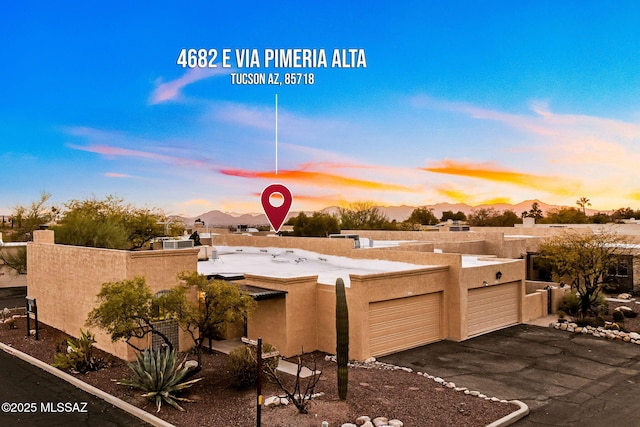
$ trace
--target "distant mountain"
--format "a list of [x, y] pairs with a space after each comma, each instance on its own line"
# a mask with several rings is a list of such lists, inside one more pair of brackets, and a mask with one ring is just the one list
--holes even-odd
[[[391, 220], [395, 220], [399, 222], [406, 220], [417, 207], [425, 207], [433, 210], [434, 215], [439, 219], [444, 211], [451, 211], [455, 213], [461, 211], [468, 215], [475, 209], [485, 209], [492, 208], [498, 211], [513, 210], [519, 217], [522, 212], [530, 210], [533, 203], [538, 203], [540, 209], [545, 213], [551, 210], [561, 208], [567, 206], [550, 205], [538, 200], [527, 200], [514, 205], [505, 203], [499, 204], [486, 204], [474, 206], [462, 203], [439, 203], [430, 205], [416, 206], [378, 206], [377, 208]], [[176, 217], [191, 226], [198, 218], [209, 226], [218, 226], [222, 227], [235, 226], [239, 224], [245, 224], [249, 226], [268, 225], [268, 222], [264, 214], [250, 214], [228, 213], [217, 210], [213, 210], [194, 217]], [[339, 209], [337, 206], [330, 206], [320, 211], [331, 214], [337, 214]], [[288, 218], [296, 217], [300, 212], [290, 212]], [[598, 212], [597, 210], [587, 209], [587, 214], [591, 215]], [[304, 212], [309, 215], [313, 212]]]

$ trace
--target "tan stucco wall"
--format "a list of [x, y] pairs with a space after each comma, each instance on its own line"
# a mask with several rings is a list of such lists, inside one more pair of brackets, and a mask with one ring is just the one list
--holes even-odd
[[[144, 276], [147, 284], [154, 293], [174, 286], [178, 283], [177, 274], [183, 271], [197, 269], [197, 249], [190, 249], [135, 252], [51, 244], [53, 232], [48, 230], [34, 232], [34, 242], [28, 243], [28, 295], [37, 299], [39, 320], [76, 337], [81, 329], [86, 330], [85, 322], [88, 314], [97, 304], [96, 297], [103, 283], [132, 279], [138, 276]], [[97, 342], [96, 346], [126, 360], [133, 360], [134, 356], [133, 351], [123, 342], [111, 343], [110, 337], [104, 331], [91, 329], [96, 335]], [[180, 349], [187, 349], [193, 344], [182, 339]]]
[[539, 318], [547, 315], [547, 301], [548, 295], [546, 291], [540, 291], [525, 295], [523, 309], [523, 315], [522, 322], [526, 322], [530, 320]]

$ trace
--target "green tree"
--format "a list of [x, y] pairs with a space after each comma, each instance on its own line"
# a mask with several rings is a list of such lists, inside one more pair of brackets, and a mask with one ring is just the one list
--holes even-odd
[[167, 221], [165, 215], [160, 210], [143, 208], [137, 208], [129, 204], [125, 204], [123, 199], [110, 195], [103, 199], [98, 199], [94, 196], [83, 200], [71, 200], [65, 205], [66, 209], [62, 218], [54, 229], [56, 233], [56, 243], [80, 246], [87, 246], [117, 249], [138, 249], [154, 238], [165, 235]]
[[586, 206], [591, 206], [590, 199], [589, 199], [585, 197], [580, 197], [576, 202], [577, 205], [581, 207], [584, 215], [586, 216]]
[[[210, 280], [206, 276], [195, 272], [182, 272], [179, 276], [183, 283], [170, 291], [171, 308], [176, 314], [176, 318], [185, 331], [189, 333], [194, 341], [197, 355], [198, 366], [201, 367], [201, 351], [205, 338], [213, 338], [221, 333], [221, 327], [228, 323], [245, 320], [248, 316], [257, 306], [255, 300], [250, 296], [242, 292], [237, 285], [221, 280]], [[198, 300], [192, 301], [186, 297], [195, 292]]]
[[586, 231], [568, 230], [561, 234], [548, 238], [540, 245], [539, 252], [542, 258], [550, 263], [557, 279], [569, 282], [572, 288], [576, 290], [580, 299], [580, 307], [579, 316], [583, 318], [594, 315], [597, 311], [603, 284], [610, 270], [616, 267], [620, 256], [628, 252], [625, 244], [629, 242], [625, 237], [608, 230]]
[[303, 211], [298, 216], [289, 220], [289, 224], [293, 226], [293, 236], [310, 237], [326, 237], [330, 234], [340, 233], [340, 228], [337, 218], [328, 214], [320, 212], [314, 212], [311, 217], [307, 216]]
[[623, 219], [638, 218], [640, 219], [640, 210], [634, 210], [629, 207], [621, 208], [617, 209], [612, 213], [611, 218], [614, 221], [619, 221]]
[[150, 333], [161, 337], [168, 346], [173, 347], [167, 336], [156, 328], [155, 322], [176, 317], [174, 307], [178, 307], [180, 302], [176, 300], [175, 294], [170, 293], [155, 297], [152, 293], [143, 277], [137, 277], [131, 280], [104, 283], [97, 297], [99, 305], [88, 314], [87, 326], [95, 326], [107, 331], [111, 335], [112, 343], [122, 339], [135, 350], [142, 350], [130, 342], [132, 338], [143, 338]]
[[13, 270], [18, 274], [27, 274], [27, 251], [25, 246], [19, 247], [4, 247], [0, 243], [0, 265], [3, 265]]
[[533, 202], [530, 210], [528, 211], [523, 212], [522, 216], [525, 217], [529, 217], [537, 219], [535, 220], [537, 221], [543, 218], [543, 213], [539, 206], [538, 202]]
[[554, 209], [547, 212], [547, 216], [541, 220], [541, 223], [556, 224], [584, 224], [589, 222], [588, 218], [583, 212], [576, 208], [570, 207], [562, 207], [560, 208]]
[[459, 211], [455, 213], [454, 214], [452, 210], [447, 210], [449, 211], [443, 211], [440, 221], [444, 222], [448, 221], [450, 219], [454, 221], [466, 221], [467, 217], [465, 213], [461, 211]]
[[55, 219], [59, 212], [57, 208], [48, 204], [51, 194], [42, 191], [39, 199], [27, 206], [19, 205], [14, 208], [11, 219], [13, 231], [7, 238], [11, 240], [20, 241], [27, 241], [32, 239], [33, 231], [39, 229], [42, 225], [46, 225]]
[[474, 226], [506, 227], [511, 227], [515, 224], [523, 222], [513, 210], [498, 211], [493, 208], [481, 208], [479, 209], [474, 209], [468, 218], [469, 225]]
[[338, 217], [340, 221], [340, 228], [344, 230], [385, 229], [396, 229], [395, 225], [390, 222], [387, 216], [382, 213], [377, 207], [373, 206], [373, 202], [352, 202], [347, 207], [338, 209]]
[[435, 215], [433, 214], [432, 210], [425, 207], [420, 207], [415, 209], [414, 209], [409, 217], [405, 222], [410, 224], [427, 225], [434, 225], [439, 223], [439, 221]]

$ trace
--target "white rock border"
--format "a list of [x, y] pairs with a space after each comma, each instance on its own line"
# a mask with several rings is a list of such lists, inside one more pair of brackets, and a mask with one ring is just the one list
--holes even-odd
[[[507, 400], [496, 397], [490, 397], [477, 391], [471, 390], [465, 387], [458, 387], [455, 383], [446, 381], [442, 378], [431, 375], [421, 372], [416, 372], [417, 374], [433, 381], [447, 388], [486, 400], [494, 402], [513, 404], [519, 406], [519, 409], [500, 419], [488, 425], [487, 427], [504, 427], [512, 424], [529, 414], [529, 407], [524, 402], [517, 400]], [[413, 369], [377, 361], [375, 357], [370, 357], [363, 362], [353, 361], [348, 362], [348, 367], [370, 369], [393, 370], [401, 370], [406, 372], [413, 373]], [[337, 355], [326, 355], [325, 360], [337, 363]]]
[[559, 330], [565, 331], [577, 334], [590, 335], [600, 338], [603, 338], [640, 345], [640, 333], [634, 332], [626, 332], [613, 329], [608, 329], [604, 327], [579, 326], [574, 322], [557, 322], [553, 323], [550, 323], [549, 327]]

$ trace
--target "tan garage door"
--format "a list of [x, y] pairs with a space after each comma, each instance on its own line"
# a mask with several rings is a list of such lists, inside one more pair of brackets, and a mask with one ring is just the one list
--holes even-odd
[[519, 283], [513, 283], [469, 290], [468, 299], [468, 335], [470, 336], [512, 325], [518, 322]]
[[370, 303], [369, 308], [369, 322], [370, 350], [371, 356], [379, 356], [419, 346], [442, 339], [440, 330], [441, 308], [441, 293], [430, 294]]

